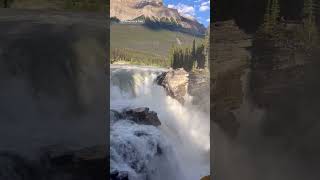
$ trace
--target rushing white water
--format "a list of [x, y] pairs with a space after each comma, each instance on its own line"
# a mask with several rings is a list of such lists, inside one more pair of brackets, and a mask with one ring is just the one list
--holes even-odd
[[166, 69], [145, 67], [118, 65], [111, 65], [110, 83], [111, 93], [111, 108], [120, 111], [125, 108], [148, 107], [153, 111], [157, 112], [159, 118], [161, 122], [161, 126], [157, 127], [145, 125], [139, 125], [126, 119], [114, 121], [115, 117], [111, 117], [110, 147], [111, 151], [110, 157], [111, 161], [111, 171], [127, 172], [130, 180], [173, 180], [177, 179], [192, 180], [197, 180], [206, 175], [210, 174], [210, 159], [209, 155], [210, 147], [210, 133], [209, 114], [204, 113], [191, 104], [192, 97], [187, 96], [185, 105], [181, 105], [178, 101], [168, 96], [162, 87], [154, 83], [155, 78]]

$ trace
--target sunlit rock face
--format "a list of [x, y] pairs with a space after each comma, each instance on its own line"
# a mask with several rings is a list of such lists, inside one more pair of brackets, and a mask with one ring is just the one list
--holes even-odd
[[170, 21], [180, 25], [184, 28], [196, 33], [201, 34], [205, 34], [205, 27], [194, 19], [187, 18], [180, 15], [176, 9], [168, 8], [164, 6], [162, 0], [114, 0], [110, 2], [110, 17], [115, 17], [122, 21], [132, 20], [140, 17], [149, 18], [154, 21], [159, 21], [162, 19], [166, 19]]
[[165, 88], [167, 94], [179, 101], [179, 102], [183, 104], [185, 100], [184, 101], [184, 96], [185, 96], [187, 92], [188, 78], [188, 74], [182, 67], [181, 69], [173, 70], [171, 70], [160, 75], [157, 79], [157, 83]]
[[176, 19], [180, 18], [179, 14], [177, 10], [171, 9], [164, 7], [162, 1], [156, 0], [114, 0], [110, 2], [110, 16], [112, 17], [116, 17], [120, 20], [131, 20], [135, 18], [143, 15], [148, 17], [152, 17], [153, 16], [161, 18], [162, 17], [172, 17]]

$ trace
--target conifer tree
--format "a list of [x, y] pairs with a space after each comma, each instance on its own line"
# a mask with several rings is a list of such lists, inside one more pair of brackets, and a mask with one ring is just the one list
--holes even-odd
[[265, 12], [264, 18], [264, 22], [263, 27], [265, 32], [270, 32], [271, 27], [270, 20], [270, 12], [271, 0], [268, 0], [267, 6]]
[[208, 67], [209, 63], [208, 60], [209, 62], [210, 47], [210, 23], [206, 32], [204, 43], [204, 47], [205, 51], [204, 49], [205, 57], [205, 67]]
[[307, 37], [307, 42], [309, 42], [309, 43], [316, 39], [317, 31], [315, 16], [315, 5], [314, 0], [304, 0], [303, 16], [303, 20], [304, 32], [306, 33]]
[[277, 0], [268, 0], [266, 9], [264, 17], [263, 29], [265, 33], [270, 34], [274, 28], [278, 23], [280, 15], [280, 8], [279, 1]]
[[193, 39], [192, 53], [193, 58], [195, 58], [195, 49], [196, 51], [195, 39]]
[[280, 17], [280, 9], [279, 2], [278, 0], [274, 0], [272, 1], [271, 12], [271, 23], [273, 27], [277, 24]]

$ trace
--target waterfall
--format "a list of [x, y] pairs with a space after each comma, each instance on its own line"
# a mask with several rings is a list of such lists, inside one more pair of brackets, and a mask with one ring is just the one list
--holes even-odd
[[157, 127], [146, 125], [141, 125], [125, 119], [116, 120], [112, 113], [110, 119], [110, 154], [111, 172], [123, 173], [123, 176], [128, 176], [130, 180], [173, 180], [177, 179], [192, 180], [197, 180], [206, 175], [210, 174], [210, 119], [209, 114], [205, 113], [191, 103], [193, 97], [186, 95], [186, 103], [183, 105], [166, 94], [165, 90], [160, 86], [155, 83], [156, 77], [167, 69], [121, 65], [111, 65], [110, 84], [110, 103], [111, 109], [120, 111], [126, 108], [147, 107], [156, 112], [161, 122], [161, 126]]

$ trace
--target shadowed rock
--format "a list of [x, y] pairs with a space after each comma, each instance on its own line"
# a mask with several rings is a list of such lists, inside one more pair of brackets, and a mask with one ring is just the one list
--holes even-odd
[[141, 107], [139, 108], [123, 110], [125, 111], [122, 113], [124, 117], [134, 121], [135, 122], [139, 124], [151, 125], [156, 126], [160, 126], [161, 124], [161, 123], [158, 117], [156, 112], [152, 111], [149, 111], [149, 108], [145, 107]]

